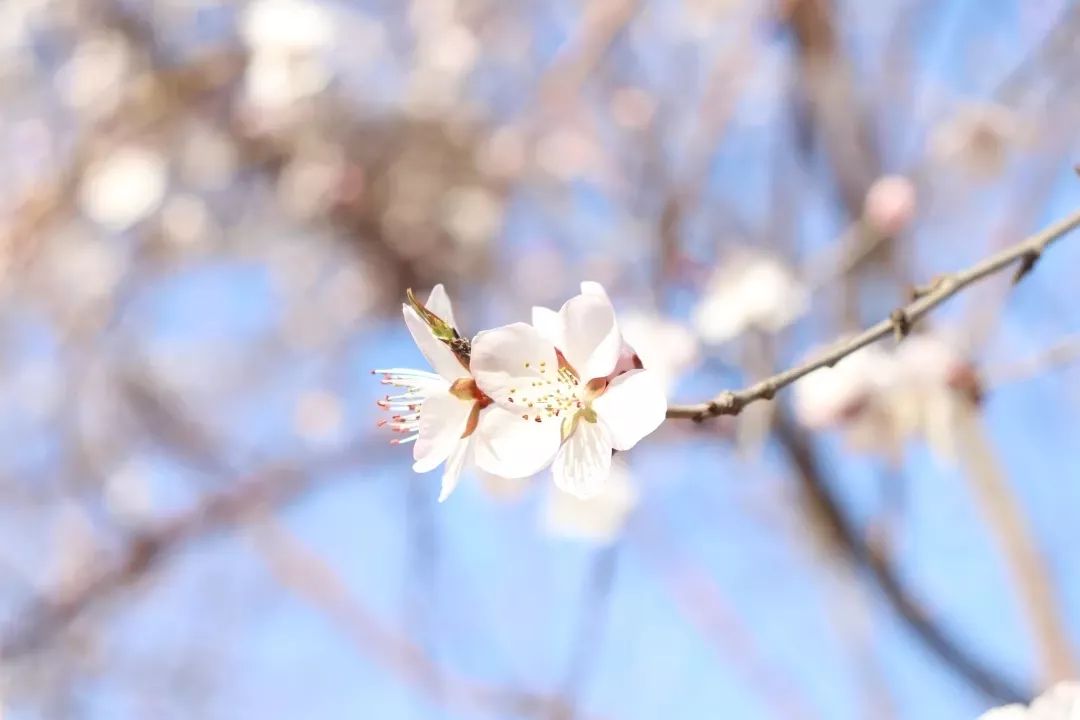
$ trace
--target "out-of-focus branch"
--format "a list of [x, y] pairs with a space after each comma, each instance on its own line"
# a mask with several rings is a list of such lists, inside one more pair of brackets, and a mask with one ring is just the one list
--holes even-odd
[[938, 277], [927, 287], [916, 289], [916, 300], [897, 309], [887, 318], [807, 362], [772, 376], [739, 391], [726, 391], [704, 403], [669, 406], [667, 418], [701, 421], [712, 416], [737, 414], [750, 403], [773, 398], [776, 392], [815, 370], [832, 366], [847, 356], [866, 346], [891, 335], [903, 338], [913, 325], [932, 310], [968, 286], [1011, 267], [1018, 267], [1013, 281], [1018, 281], [1032, 269], [1047, 247], [1080, 225], [1080, 210], [1061, 221], [1011, 247], [1005, 249], [964, 270]]
[[1049, 571], [1035, 543], [1030, 529], [994, 457], [993, 448], [981, 428], [975, 408], [966, 406], [960, 410], [956, 421], [959, 453], [981, 512], [998, 543], [1007, 572], [1012, 576], [1012, 584], [1023, 607], [1025, 617], [1029, 623], [1041, 663], [1039, 685], [1045, 687], [1074, 676], [1078, 669], [1069, 640], [1069, 635], [1054, 593]]
[[350, 592], [338, 574], [298, 538], [276, 523], [266, 521], [254, 527], [256, 545], [273, 573], [283, 584], [338, 624], [364, 654], [392, 670], [395, 676], [406, 680], [432, 702], [458, 711], [489, 714], [499, 717], [522, 717], [542, 719], [570, 717], [570, 710], [559, 697], [493, 687], [477, 683], [436, 666], [418, 646], [386, 629]]
[[115, 557], [88, 571], [85, 578], [60, 591], [36, 598], [15, 615], [0, 639], [0, 660], [9, 661], [28, 654], [46, 645], [59, 633], [90, 608], [110, 598], [145, 577], [172, 553], [242, 522], [253, 514], [286, 504], [311, 487], [316, 477], [327, 474], [330, 470], [358, 464], [372, 449], [365, 445], [354, 445], [336, 453], [327, 455], [301, 465], [285, 465], [267, 470], [235, 483], [228, 489], [208, 495], [194, 507], [135, 532]]
[[840, 47], [831, 0], [789, 0], [786, 8], [788, 22], [794, 35], [799, 53], [799, 68], [806, 91], [812, 125], [822, 142], [839, 190], [843, 205], [850, 219], [861, 217], [863, 201], [870, 184], [881, 173], [868, 122], [855, 89], [851, 67]]
[[814, 516], [826, 527], [836, 547], [853, 562], [869, 571], [888, 603], [920, 641], [943, 662], [971, 684], [993, 699], [1002, 702], [1026, 701], [1032, 694], [987, 667], [973, 657], [953, 638], [927, 615], [918, 602], [909, 595], [896, 570], [886, 557], [863, 539], [853, 521], [847, 517], [830, 490], [825, 473], [806, 433], [782, 412], [777, 414], [774, 428], [778, 442], [790, 460]]

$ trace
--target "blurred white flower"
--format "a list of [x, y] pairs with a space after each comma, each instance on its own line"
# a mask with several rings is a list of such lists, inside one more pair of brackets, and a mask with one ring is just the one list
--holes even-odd
[[[872, 345], [861, 349], [842, 359], [835, 366], [821, 368], [795, 382], [792, 388], [792, 401], [796, 418], [807, 427], [818, 430], [840, 425], [864, 413], [870, 404], [877, 401], [883, 389], [891, 383], [895, 372], [893, 358], [879, 347]], [[823, 348], [809, 354], [808, 360], [824, 349]]]
[[602, 492], [595, 497], [583, 499], [562, 491], [550, 491], [543, 509], [542, 526], [549, 535], [599, 543], [609, 543], [619, 536], [631, 512], [638, 504], [639, 494], [633, 483], [628, 465], [620, 456], [614, 456], [610, 473]]
[[896, 236], [908, 228], [914, 217], [916, 209], [916, 192], [914, 184], [906, 177], [898, 175], [886, 175], [875, 180], [867, 192], [864, 203], [863, 218], [867, 225], [880, 234], [890, 237]]
[[336, 36], [333, 18], [325, 7], [309, 0], [257, 0], [246, 8], [241, 25], [242, 36], [252, 52], [245, 80], [245, 93], [248, 102], [260, 109], [283, 108], [326, 87], [332, 74], [322, 54], [332, 46]]
[[167, 171], [166, 160], [160, 153], [147, 149], [129, 146], [121, 148], [106, 157], [91, 164], [80, 185], [78, 195], [79, 208], [92, 220], [114, 231], [124, 230], [152, 214], [162, 202], [167, 186]]
[[106, 34], [80, 42], [75, 48], [69, 60], [56, 74], [55, 81], [61, 96], [70, 106], [96, 115], [111, 111], [121, 99], [125, 80], [131, 65], [131, 51], [125, 39], [120, 34]]
[[636, 312], [627, 312], [620, 319], [620, 329], [627, 344], [634, 349], [643, 367], [658, 373], [669, 392], [683, 375], [693, 369], [701, 360], [700, 346], [695, 334], [683, 324], [652, 313]]
[[716, 268], [693, 315], [694, 324], [703, 341], [712, 344], [719, 344], [732, 339], [751, 329], [774, 333], [793, 323], [807, 311], [810, 293], [789, 268], [776, 259], [753, 251], [744, 250], [736, 253]]
[[1009, 705], [991, 710], [981, 716], [979, 720], [1080, 720], [1080, 682], [1071, 681], [1057, 684], [1038, 698], [1028, 707], [1018, 704]]
[[452, 189], [445, 195], [442, 204], [443, 223], [457, 244], [466, 247], [476, 247], [484, 245], [494, 239], [502, 222], [503, 208], [497, 197], [491, 192], [481, 186], [460, 186]]
[[256, 0], [245, 8], [241, 24], [241, 33], [247, 45], [257, 52], [302, 52], [319, 50], [332, 44], [335, 34], [333, 21], [326, 9], [318, 3], [307, 0]]
[[866, 347], [841, 360], [835, 367], [816, 370], [793, 385], [793, 401], [796, 418], [810, 429], [844, 428], [851, 447], [868, 452], [895, 455], [907, 439], [918, 438], [928, 443], [939, 457], [951, 460], [955, 455], [955, 429], [960, 414], [979, 400], [979, 381], [973, 365], [955, 345], [938, 333], [908, 336], [895, 350], [887, 351], [877, 346]]

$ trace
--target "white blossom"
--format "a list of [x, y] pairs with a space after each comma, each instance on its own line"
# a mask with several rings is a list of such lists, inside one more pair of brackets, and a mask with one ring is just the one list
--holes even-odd
[[79, 188], [78, 198], [80, 207], [87, 216], [98, 223], [112, 230], [123, 230], [144, 219], [157, 210], [163, 200], [167, 186], [167, 169], [165, 159], [159, 152], [133, 147], [125, 147], [98, 161], [91, 164]]
[[501, 475], [494, 468], [511, 461], [542, 466], [552, 462], [556, 487], [582, 498], [594, 497], [603, 490], [610, 471], [612, 450], [627, 450], [661, 424], [667, 411], [662, 380], [657, 373], [637, 367], [616, 374], [617, 365], [626, 355], [612, 305], [601, 287], [590, 285], [593, 291], [573, 297], [557, 312], [533, 312], [541, 327], [518, 323], [480, 333], [473, 342], [471, 366], [478, 387], [508, 414], [513, 426], [493, 435], [486, 469]]
[[807, 311], [809, 303], [809, 291], [790, 269], [774, 258], [751, 251], [742, 251], [734, 255], [715, 270], [700, 301], [693, 313], [694, 325], [703, 341], [710, 344], [720, 344], [735, 338], [751, 329], [772, 333], [778, 332], [798, 319]]
[[835, 427], [844, 427], [850, 445], [859, 450], [895, 455], [906, 441], [916, 438], [926, 441], [940, 457], [951, 459], [955, 454], [954, 430], [960, 413], [979, 399], [980, 387], [973, 365], [952, 342], [939, 334], [910, 335], [891, 352], [874, 345], [864, 348], [839, 361], [833, 368], [819, 368], [793, 385], [793, 401], [796, 417], [807, 427], [817, 430]]

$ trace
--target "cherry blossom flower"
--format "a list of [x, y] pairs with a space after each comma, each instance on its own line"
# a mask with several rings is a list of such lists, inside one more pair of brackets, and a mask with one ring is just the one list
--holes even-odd
[[731, 257], [714, 271], [703, 296], [693, 313], [693, 322], [702, 340], [710, 344], [721, 344], [738, 336], [751, 329], [774, 333], [793, 323], [808, 310], [809, 291], [790, 269], [774, 258], [751, 251], [742, 251]]
[[466, 463], [477, 456], [476, 448], [491, 431], [500, 427], [498, 415], [503, 411], [491, 407], [491, 400], [479, 390], [467, 367], [466, 344], [458, 334], [449, 298], [441, 284], [434, 287], [426, 304], [402, 304], [405, 323], [418, 347], [436, 373], [402, 367], [373, 371], [383, 375], [383, 383], [401, 388], [403, 392], [387, 396], [379, 402], [380, 406], [394, 413], [390, 420], [381, 422], [405, 437], [392, 441], [398, 444], [414, 443], [414, 471], [424, 474], [445, 463], [439, 502], [444, 501], [455, 488]]
[[1038, 698], [1028, 707], [1018, 704], [1009, 705], [991, 710], [981, 716], [979, 720], [1080, 720], [1080, 682], [1060, 682]]
[[[610, 470], [612, 450], [628, 450], [662, 423], [667, 409], [662, 380], [656, 373], [634, 366], [632, 351], [624, 346], [611, 303], [600, 286], [588, 285], [585, 292], [568, 300], [558, 313], [533, 313], [540, 327], [517, 323], [477, 334], [472, 346], [471, 368], [479, 389], [512, 417], [511, 426], [491, 435], [489, 468], [504, 467], [510, 462], [541, 467], [553, 461], [553, 476], [557, 487], [584, 499], [602, 492]], [[621, 359], [630, 367], [616, 374]]]

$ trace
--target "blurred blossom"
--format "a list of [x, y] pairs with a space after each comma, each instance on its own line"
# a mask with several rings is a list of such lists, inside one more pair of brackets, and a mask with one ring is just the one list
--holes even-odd
[[898, 175], [886, 175], [875, 180], [867, 192], [864, 203], [863, 218], [867, 225], [879, 234], [889, 237], [897, 236], [908, 228], [914, 217], [916, 210], [916, 190], [914, 185], [908, 178]]
[[494, 239], [502, 222], [502, 204], [493, 193], [480, 186], [465, 186], [451, 189], [444, 198], [443, 203], [444, 226], [457, 243], [462, 246], [476, 246], [485, 245]]
[[805, 426], [816, 430], [834, 427], [843, 427], [853, 449], [895, 457], [906, 440], [917, 438], [927, 442], [939, 457], [951, 461], [956, 455], [955, 427], [960, 414], [978, 402], [981, 393], [974, 365], [948, 340], [937, 333], [909, 336], [890, 352], [873, 344], [839, 361], [834, 367], [816, 370], [793, 384], [793, 400], [796, 416]]
[[211, 220], [205, 202], [197, 195], [183, 194], [171, 196], [162, 209], [161, 218], [165, 238], [176, 247], [190, 248], [205, 240], [210, 230]]
[[332, 203], [343, 176], [344, 167], [341, 153], [327, 147], [325, 150], [306, 153], [297, 153], [293, 160], [283, 169], [278, 182], [278, 192], [281, 205], [300, 219], [312, 219], [325, 213]]
[[[246, 100], [259, 110], [282, 109], [325, 88], [331, 78], [331, 71], [323, 54], [335, 41], [335, 29], [332, 17], [322, 4], [311, 0], [256, 0], [245, 9], [242, 21], [242, 36], [252, 52], [245, 80]], [[275, 118], [259, 115], [258, 121], [273, 123]]]
[[[818, 430], [837, 426], [863, 414], [892, 378], [894, 359], [877, 345], [871, 345], [857, 351], [842, 359], [832, 367], [824, 367], [814, 371], [794, 383], [792, 390], [793, 407], [798, 420], [811, 429]], [[807, 359], [811, 359], [826, 348], [820, 348], [809, 354]]]
[[547, 533], [554, 536], [597, 543], [611, 543], [619, 537], [631, 513], [639, 501], [639, 493], [633, 484], [629, 467], [623, 458], [617, 455], [613, 458], [609, 476], [599, 495], [588, 499], [582, 499], [568, 493], [550, 489], [543, 510], [542, 525]]
[[293, 427], [297, 436], [313, 444], [330, 443], [340, 439], [343, 431], [344, 410], [341, 399], [333, 393], [323, 390], [312, 390], [304, 393], [298, 398], [293, 414]]
[[942, 162], [956, 164], [973, 176], [984, 179], [995, 177], [1002, 172], [1012, 149], [1029, 141], [1030, 131], [1026, 124], [1012, 109], [1000, 104], [971, 104], [963, 107], [954, 115], [936, 128], [930, 140], [931, 151], [934, 157]]
[[733, 339], [752, 329], [774, 333], [793, 323], [807, 311], [809, 304], [809, 292], [788, 267], [776, 259], [750, 250], [742, 250], [731, 256], [716, 268], [693, 314], [694, 325], [703, 341], [710, 344], [720, 344]]
[[129, 458], [105, 479], [103, 491], [105, 504], [113, 518], [127, 525], [137, 525], [144, 522], [151, 516], [153, 505], [149, 479], [153, 467], [144, 460], [136, 458]]
[[625, 340], [636, 352], [643, 366], [657, 373], [661, 378], [669, 393], [681, 377], [696, 366], [702, 360], [697, 336], [685, 325], [652, 313], [628, 312], [620, 317], [619, 326]]
[[330, 46], [334, 40], [335, 33], [332, 19], [323, 5], [313, 0], [255, 0], [244, 9], [241, 32], [246, 43], [256, 52], [286, 53], [315, 51]]
[[417, 49], [417, 62], [433, 71], [440, 73], [449, 81], [458, 81], [470, 72], [478, 59], [479, 51], [475, 37], [469, 29], [460, 23], [449, 23], [431, 36], [422, 36]]
[[120, 148], [89, 166], [79, 187], [78, 198], [80, 208], [89, 218], [111, 230], [118, 231], [126, 229], [152, 214], [162, 202], [167, 186], [167, 170], [166, 159], [159, 153], [148, 149], [130, 146]]
[[994, 709], [981, 716], [979, 720], [1080, 720], [1080, 682], [1061, 682], [1038, 698], [1028, 707], [1018, 704], [1014, 704]]
[[68, 61], [56, 74], [55, 81], [61, 96], [69, 105], [94, 116], [100, 116], [115, 109], [122, 97], [125, 88], [124, 84], [131, 65], [131, 53], [127, 42], [121, 35], [113, 33], [90, 38], [79, 43]]
[[585, 176], [598, 162], [598, 149], [595, 142], [581, 130], [568, 126], [563, 126], [549, 132], [542, 136], [536, 146], [534, 160], [538, 166], [553, 177], [566, 182]]

